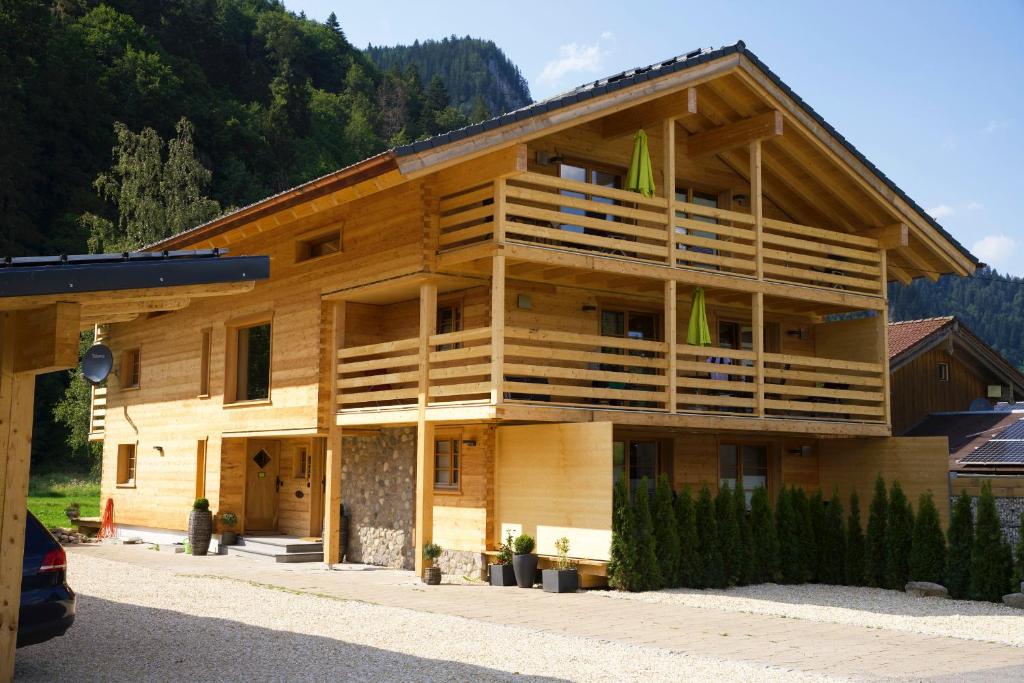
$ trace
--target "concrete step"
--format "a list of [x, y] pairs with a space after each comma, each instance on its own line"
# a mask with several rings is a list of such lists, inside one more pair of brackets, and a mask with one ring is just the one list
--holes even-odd
[[236, 546], [241, 547], [247, 547], [265, 550], [271, 552], [286, 553], [323, 552], [323, 543], [287, 536], [267, 536], [239, 536]]
[[292, 552], [286, 553], [258, 548], [234, 545], [225, 547], [227, 554], [280, 563], [323, 562], [323, 550], [316, 552]]

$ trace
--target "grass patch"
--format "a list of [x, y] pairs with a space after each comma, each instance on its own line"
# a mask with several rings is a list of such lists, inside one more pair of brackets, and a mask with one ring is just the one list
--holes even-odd
[[84, 517], [95, 517], [100, 515], [100, 481], [80, 475], [52, 474], [31, 477], [29, 487], [28, 508], [46, 528], [68, 527], [70, 524], [64, 511], [69, 504], [76, 502], [80, 505], [80, 514]]

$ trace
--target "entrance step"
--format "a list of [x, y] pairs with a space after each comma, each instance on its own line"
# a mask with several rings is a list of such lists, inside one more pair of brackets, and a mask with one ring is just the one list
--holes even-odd
[[239, 537], [236, 545], [226, 547], [227, 554], [274, 561], [280, 563], [313, 562], [323, 562], [323, 543], [297, 537], [282, 535], [245, 535]]

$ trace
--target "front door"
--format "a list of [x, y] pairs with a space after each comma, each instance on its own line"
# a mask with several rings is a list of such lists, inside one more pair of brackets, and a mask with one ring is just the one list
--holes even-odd
[[280, 449], [278, 442], [267, 440], [247, 440], [245, 508], [246, 512], [245, 527], [246, 531], [272, 531], [277, 529], [277, 497]]

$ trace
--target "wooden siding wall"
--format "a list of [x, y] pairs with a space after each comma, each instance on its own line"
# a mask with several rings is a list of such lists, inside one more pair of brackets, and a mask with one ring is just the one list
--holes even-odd
[[[494, 524], [494, 426], [477, 424], [461, 426], [438, 426], [435, 433], [435, 439], [454, 438], [461, 440], [460, 487], [459, 491], [434, 490], [433, 526], [433, 540], [445, 549], [475, 552], [482, 552], [492, 547], [491, 534]], [[466, 441], [476, 441], [474, 446], [466, 445]]]
[[[928, 415], [935, 412], [964, 411], [968, 409], [972, 400], [987, 397], [987, 381], [977, 371], [944, 348], [940, 347], [926, 351], [892, 373], [891, 384], [893, 433], [899, 435], [911, 428]], [[937, 365], [946, 362], [949, 366], [949, 381], [939, 381]]]
[[880, 473], [889, 487], [895, 479], [899, 481], [904, 492], [916, 510], [919, 496], [926, 491], [931, 492], [941, 517], [943, 528], [948, 527], [950, 511], [948, 499], [949, 486], [948, 471], [948, 443], [946, 437], [892, 437], [878, 438], [821, 440], [820, 445], [820, 475], [822, 488], [829, 493], [834, 487], [848, 507], [850, 492], [856, 490], [860, 499], [861, 517], [865, 524], [876, 477]]
[[498, 427], [495, 466], [495, 531], [498, 538], [503, 537], [506, 529], [531, 534], [537, 541], [537, 554], [556, 555], [554, 541], [564, 535], [570, 539], [570, 556], [596, 560], [607, 560], [611, 541], [612, 501], [612, 423], [582, 423]]
[[965, 491], [973, 497], [979, 497], [981, 493], [981, 488], [984, 482], [989, 482], [992, 488], [992, 492], [995, 497], [1011, 497], [1024, 498], [1024, 475], [987, 477], [983, 475], [975, 476], [956, 476], [951, 478], [951, 494], [956, 496]]
[[860, 318], [815, 324], [815, 350], [817, 356], [859, 362], [878, 362], [885, 355], [879, 347], [880, 337], [878, 327], [882, 318], [876, 317]]
[[[196, 441], [208, 438], [208, 495], [214, 510], [222, 509], [218, 497], [221, 484], [231, 487], [233, 453], [227, 449], [222, 470], [220, 434], [308, 432], [324, 428], [325, 415], [318, 410], [320, 395], [327, 391], [334, 366], [322, 367], [329, 354], [321, 328], [321, 293], [381, 278], [381, 263], [388, 263], [388, 275], [417, 272], [422, 266], [421, 199], [417, 183], [410, 183], [348, 205], [316, 214], [292, 228], [269, 234], [258, 234], [231, 246], [231, 255], [268, 254], [271, 258], [271, 280], [259, 283], [252, 292], [235, 296], [195, 301], [184, 310], [109, 326], [108, 343], [114, 351], [116, 368], [124, 349], [141, 349], [141, 380], [139, 389], [121, 389], [116, 376], [109, 378], [101, 495], [115, 500], [115, 522], [183, 529], [194, 495]], [[270, 405], [223, 405], [226, 345], [231, 321], [269, 312], [273, 314]], [[295, 238], [332, 225], [342, 225], [343, 252], [295, 264]], [[135, 489], [115, 487], [117, 444], [137, 443], [137, 473]], [[198, 398], [202, 330], [211, 329], [210, 398]], [[223, 504], [243, 513], [230, 492]], [[163, 446], [163, 456], [158, 455], [153, 446]]]
[[[717, 494], [719, 478], [719, 443], [748, 443], [768, 446], [768, 490], [773, 498], [781, 486], [794, 485], [811, 491], [819, 487], [819, 464], [816, 442], [812, 440], [781, 439], [770, 437], [760, 438], [748, 435], [708, 434], [693, 433], [674, 435], [674, 445], [673, 484], [676, 491], [688, 486], [695, 495], [706, 482], [713, 494]], [[810, 455], [800, 455], [789, 452], [802, 446], [811, 446]]]

